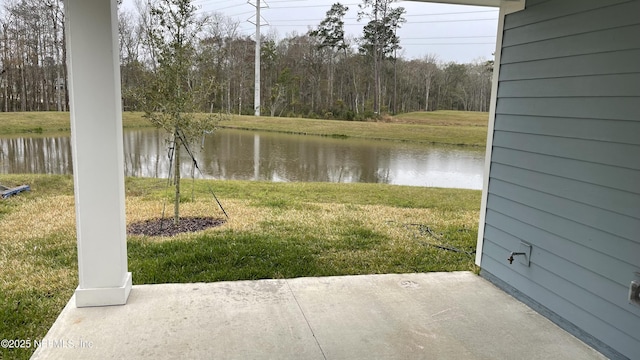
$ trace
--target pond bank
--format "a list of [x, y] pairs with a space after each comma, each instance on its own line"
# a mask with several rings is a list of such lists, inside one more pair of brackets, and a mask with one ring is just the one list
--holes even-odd
[[[246, 130], [253, 130], [347, 138], [416, 142], [421, 143], [455, 145], [476, 146], [480, 147], [486, 144], [488, 114], [456, 111], [437, 111], [428, 113], [420, 112], [406, 114], [376, 122], [363, 122], [293, 118], [241, 116], [232, 115], [219, 122], [219, 127]], [[28, 113], [0, 113], [0, 135], [21, 134], [39, 134], [51, 132], [70, 132], [69, 113], [59, 112], [30, 112]], [[144, 117], [142, 113], [123, 112], [123, 127], [128, 128], [153, 127]]]

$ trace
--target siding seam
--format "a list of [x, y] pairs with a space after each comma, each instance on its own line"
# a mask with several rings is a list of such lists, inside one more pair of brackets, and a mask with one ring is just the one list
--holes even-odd
[[533, 44], [555, 40], [581, 36], [588, 34], [595, 34], [601, 32], [619, 29], [623, 29], [629, 27], [635, 27], [640, 23], [635, 23], [633, 24], [616, 26], [589, 31], [585, 31], [559, 36], [546, 38], [533, 41], [522, 42], [504, 46], [503, 48], [506, 49], [513, 47], [525, 45]]
[[[506, 28], [505, 26], [505, 32], [517, 29], [536, 24], [542, 24], [549, 21], [556, 20], [564, 18], [569, 18], [578, 15], [585, 14], [591, 12], [596, 12], [605, 9], [618, 6], [625, 4], [631, 3], [635, 0], [630, 0], [614, 4], [610, 4], [595, 8], [588, 9], [567, 14], [559, 16], [553, 16], [533, 22], [523, 24]], [[528, 6], [525, 8], [528, 10], [533, 9], [542, 4], [536, 4], [530, 7]]]
[[[585, 119], [590, 120], [618, 121], [636, 122], [640, 122], [640, 118], [628, 119], [608, 119], [600, 117], [587, 117], [573, 116], [545, 115], [537, 115], [507, 112], [503, 110], [499, 112], [496, 109], [496, 115], [523, 116], [533, 116], [541, 118], [557, 118], [576, 119], [581, 120]], [[499, 99], [545, 99], [546, 98], [519, 97], [504, 97], [504, 96]], [[564, 99], [584, 99], [593, 98], [597, 99], [602, 98], [597, 96], [592, 96], [588, 97], [564, 97]], [[635, 99], [639, 97], [634, 96], [622, 97], [616, 96], [607, 98], [614, 98]], [[555, 99], [559, 97], [545, 97], [548, 99]]]
[[[635, 195], [640, 195], [640, 192], [636, 193], [625, 190], [623, 190], [611, 186], [607, 186], [600, 184], [585, 181], [581, 179], [573, 178], [568, 177], [546, 172], [535, 170], [529, 168], [521, 167], [506, 163], [495, 160], [491, 162], [494, 163], [515, 168], [529, 171], [534, 172], [545, 175], [580, 183], [601, 187], [606, 189], [615, 190]], [[552, 156], [521, 150], [514, 150], [516, 151], [521, 151], [527, 153], [545, 156]], [[498, 148], [508, 150], [513, 150], [515, 149], [507, 148], [496, 146]], [[589, 163], [584, 161], [572, 159], [570, 160], [575, 161], [579, 161]], [[566, 159], [571, 159], [569, 158], [563, 158]]]
[[[500, 82], [508, 83], [509, 82], [516, 82], [520, 81], [520, 82], [541, 80], [556, 79], [563, 79], [580, 78], [597, 77], [608, 76], [625, 75], [629, 75], [640, 74], [640, 72], [622, 72], [608, 73], [586, 74], [577, 75], [559, 76], [538, 77], [534, 78], [526, 78], [516, 79], [500, 80]], [[621, 97], [635, 97], [633, 96], [618, 96]], [[502, 98], [506, 97], [503, 94], [501, 97]]]
[[[559, 96], [561, 95], [553, 96], [505, 96], [503, 95], [499, 98], [504, 99], [579, 99], [596, 98], [600, 99], [601, 98], [618, 98], [623, 99], [634, 98], [638, 98], [638, 96], [632, 95], [627, 96], [621, 95], [609, 95], [587, 96]], [[628, 121], [637, 121], [635, 120], [625, 120]], [[611, 119], [614, 120], [621, 120], [619, 119]], [[495, 113], [498, 114], [503, 114], [501, 113]]]
[[[605, 208], [569, 198], [543, 191], [520, 184], [517, 184], [507, 180], [499, 176], [492, 176], [492, 178], [503, 182], [509, 184], [513, 185], [555, 197], [561, 199], [570, 201], [590, 207], [606, 211], [610, 213], [617, 214], [634, 219], [639, 220], [640, 222], [640, 217], [635, 216], [624, 213], [622, 213]], [[536, 171], [514, 166], [503, 164], [499, 164], [502, 166], [508, 167], [516, 169], [520, 169], [541, 174], [543, 174]], [[575, 183], [581, 181], [575, 181], [571, 179], [566, 179], [569, 181]], [[553, 177], [553, 175], [544, 175]], [[597, 186], [599, 187], [606, 188], [603, 186]]]
[[[520, 151], [528, 153], [533, 154], [548, 156], [554, 157], [558, 159], [585, 162], [583, 163], [608, 166], [632, 171], [639, 171], [638, 169], [634, 168], [627, 167], [592, 161], [588, 161], [569, 157], [562, 156], [551, 154], [541, 153], [527, 150], [516, 148], [512, 148], [498, 145], [494, 145], [495, 148], [505, 149], [512, 150]], [[630, 145], [628, 144], [624, 144], [620, 143], [623, 145]], [[632, 144], [631, 145], [637, 146], [639, 145]], [[503, 131], [502, 129], [498, 131]]]
[[[623, 239], [634, 244], [638, 244], [638, 242], [632, 239], [616, 234], [610, 232], [593, 226], [589, 224], [585, 224], [548, 211], [543, 209], [539, 209], [539, 208], [510, 199], [495, 193], [496, 192], [489, 191], [489, 194], [502, 199], [545, 213], [557, 218], [587, 227], [610, 235], [618, 238]], [[561, 198], [561, 197], [533, 189], [527, 188], [527, 187], [501, 180], [502, 179], [495, 179], [512, 185], [548, 195], [554, 197]], [[593, 206], [564, 198], [562, 199], [581, 204], [590, 207], [596, 207]], [[632, 219], [637, 220], [636, 218], [625, 215], [621, 215]], [[612, 213], [615, 213], [608, 210], [602, 210]], [[495, 211], [495, 209], [490, 208], [491, 210]], [[636, 266], [634, 263], [630, 265]]]
[[[583, 54], [567, 55], [549, 58], [539, 59], [527, 60], [519, 61], [503, 64], [504, 65], [522, 64], [533, 63], [546, 60], [559, 59], [578, 58], [583, 57], [586, 55], [593, 55], [613, 53], [624, 52], [634, 51], [640, 49], [640, 48], [632, 48], [613, 50], [602, 51], [592, 52], [587, 54]], [[539, 79], [537, 77], [532, 79]], [[499, 81], [505, 81], [504, 79]], [[541, 79], [544, 77], [540, 77]]]
[[[495, 129], [502, 133], [523, 134], [537, 136], [552, 138], [557, 139], [574, 139], [581, 140], [590, 141], [609, 144], [620, 145], [627, 145], [636, 146], [640, 148], [640, 144], [614, 141], [611, 141], [596, 139], [572, 136], [562, 136], [552, 135], [541, 133], [522, 131], [507, 130], [501, 129]], [[632, 169], [630, 170], [640, 171], [640, 169], [623, 167], [621, 166], [614, 166], [620, 168]], [[634, 122], [631, 120], [616, 120], [619, 121]], [[495, 146], [501, 148], [506, 148], [501, 146]], [[518, 116], [514, 114], [509, 116]], [[559, 156], [555, 156], [559, 158], [564, 158]], [[591, 120], [599, 120], [597, 119], [588, 119]], [[589, 162], [592, 163], [598, 163], [596, 162]], [[526, 116], [525, 114], [520, 116]], [[576, 119], [582, 119], [581, 117]], [[606, 119], [603, 120], [607, 121]]]
[[[624, 48], [613, 50], [600, 51], [596, 51], [585, 53], [580, 53], [568, 55], [547, 57], [542, 57], [524, 61], [519, 61], [503, 62], [502, 65], [510, 65], [530, 63], [541, 61], [559, 59], [571, 58], [575, 57], [577, 58], [582, 57], [588, 55], [594, 55], [611, 53], [624, 52], [632, 51], [640, 49], [640, 47], [631, 47], [629, 48]], [[518, 46], [517, 44], [513, 46]]]
[[[591, 31], [583, 31], [578, 33], [566, 35], [558, 36], [551, 37], [538, 40], [518, 43], [504, 46], [503, 49], [508, 49], [513, 47], [526, 45], [535, 44], [547, 41], [570, 38], [572, 37], [576, 37], [588, 34], [596, 34], [600, 32], [619, 29], [622, 29], [630, 27], [634, 27], [638, 26], [637, 22], [636, 24], [627, 25], [615, 26], [608, 28], [599, 29]], [[629, 49], [638, 49], [634, 47], [632, 48], [626, 48]], [[588, 54], [596, 54], [594, 53], [585, 53]]]
[[[636, 120], [611, 119], [603, 118], [590, 118], [586, 119], [583, 117], [561, 116], [539, 115], [535, 115], [536, 118], [553, 119], [559, 118], [560, 119], [583, 120], [593, 120], [597, 121], [616, 122], [621, 122], [625, 123], [632, 122], [640, 122], [640, 118]], [[495, 115], [508, 115], [511, 117], [531, 117], [534, 115], [522, 114], [498, 113]], [[640, 97], [639, 98], [640, 101]]]
[[[533, 224], [526, 223], [510, 216], [510, 215], [494, 209], [489, 209], [491, 211], [514, 220], [527, 225], [540, 231], [545, 233], [550, 234], [557, 238], [565, 240], [573, 244], [575, 244], [594, 252], [604, 255], [608, 257], [613, 258], [631, 267], [635, 267], [637, 264], [630, 263], [624, 260], [618, 258], [612, 255], [607, 254], [597, 249], [585, 245], [577, 242], [559, 234], [554, 233], [550, 231], [539, 227]], [[627, 239], [620, 237], [616, 237], [622, 240], [629, 242]], [[489, 239], [485, 239], [489, 242], [495, 243]], [[500, 229], [492, 224], [492, 227]], [[636, 244], [632, 240], [631, 243]], [[508, 234], [516, 236], [510, 233]], [[519, 239], [520, 237], [515, 236]], [[493, 196], [500, 197], [495, 195]]]

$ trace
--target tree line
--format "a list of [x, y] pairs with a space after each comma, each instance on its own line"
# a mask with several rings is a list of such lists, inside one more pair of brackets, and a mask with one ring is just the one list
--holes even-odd
[[[348, 8], [336, 2], [322, 21], [305, 34], [292, 33], [282, 37], [272, 31], [261, 38], [261, 73], [262, 113], [274, 116], [293, 116], [358, 120], [376, 117], [381, 114], [444, 109], [476, 111], [488, 111], [492, 76], [492, 62], [480, 61], [465, 64], [438, 61], [437, 55], [429, 55], [419, 59], [406, 59], [397, 55], [403, 44], [394, 33], [404, 22], [404, 8], [395, 6], [393, 0], [363, 0], [359, 7], [359, 17], [365, 26], [361, 37], [345, 36], [343, 18]], [[0, 111], [68, 111], [67, 72], [63, 5], [61, 0], [5, 0], [0, 16], [1, 33], [0, 42], [1, 69], [0, 78]], [[219, 112], [235, 114], [253, 114], [255, 40], [241, 33], [238, 22], [219, 13], [199, 15], [196, 37], [189, 54], [192, 58], [186, 76], [188, 86], [199, 90], [197, 110], [204, 112]], [[123, 104], [124, 111], [142, 111], [144, 107], [144, 94], [156, 73], [158, 52], [153, 40], [154, 19], [151, 11], [156, 0], [138, 0], [135, 10], [120, 10], [120, 51]]]

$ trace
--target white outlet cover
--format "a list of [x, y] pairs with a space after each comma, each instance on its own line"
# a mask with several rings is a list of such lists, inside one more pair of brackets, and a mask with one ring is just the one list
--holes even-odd
[[532, 249], [531, 245], [523, 242], [520, 242], [519, 251], [525, 254], [524, 256], [519, 256], [518, 259], [520, 263], [526, 266], [530, 266], [531, 249]]
[[629, 293], [629, 302], [638, 306], [640, 306], [640, 282], [636, 281], [632, 281], [630, 286]]

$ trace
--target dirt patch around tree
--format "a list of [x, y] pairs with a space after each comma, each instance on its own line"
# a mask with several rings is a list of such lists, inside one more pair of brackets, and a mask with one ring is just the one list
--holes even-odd
[[223, 219], [210, 217], [185, 217], [180, 219], [179, 225], [173, 225], [173, 218], [161, 218], [151, 219], [140, 222], [130, 224], [127, 228], [127, 233], [131, 235], [157, 236], [166, 237], [173, 236], [182, 233], [191, 232], [195, 232], [223, 225], [227, 221]]

